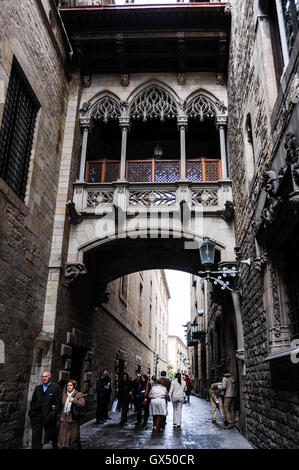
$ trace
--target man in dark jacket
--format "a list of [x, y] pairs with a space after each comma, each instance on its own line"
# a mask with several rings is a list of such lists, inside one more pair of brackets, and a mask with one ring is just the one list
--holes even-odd
[[109, 419], [108, 414], [108, 407], [110, 399], [111, 391], [112, 391], [111, 386], [111, 381], [107, 369], [103, 369], [99, 378], [96, 384], [97, 398], [96, 424], [104, 423], [105, 420]]
[[52, 441], [52, 445], [55, 450], [57, 447], [58, 434], [57, 425], [57, 419], [61, 404], [61, 392], [58, 384], [52, 382], [51, 374], [45, 370], [41, 376], [42, 384], [35, 387], [30, 405], [29, 416], [31, 421], [32, 431], [32, 449], [42, 449], [42, 433], [44, 428], [45, 434], [45, 442]]

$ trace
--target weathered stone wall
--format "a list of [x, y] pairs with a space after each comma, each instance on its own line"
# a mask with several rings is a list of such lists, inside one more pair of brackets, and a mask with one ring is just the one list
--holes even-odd
[[[47, 277], [59, 169], [60, 165], [61, 137], [64, 124], [66, 103], [68, 98], [68, 83], [63, 64], [65, 56], [58, 25], [53, 14], [52, 27], [56, 29], [56, 46], [51, 38], [43, 15], [34, 2], [23, 0], [21, 8], [18, 2], [1, 1], [0, 32], [0, 120], [1, 122], [13, 56], [17, 59], [40, 104], [35, 130], [32, 155], [25, 203], [19, 199], [0, 177], [0, 338], [5, 342], [5, 363], [0, 365], [0, 448], [15, 448], [21, 446], [27, 395], [33, 352], [33, 341], [41, 326], [43, 308]], [[45, 16], [50, 12], [49, 2], [44, 2], [48, 9]]]
[[[271, 128], [271, 115], [277, 94], [272, 59], [272, 52], [269, 46], [269, 26], [267, 17], [257, 18], [257, 2], [234, 0], [232, 11], [232, 31], [228, 88], [229, 117], [228, 132], [229, 157], [233, 186], [233, 193], [236, 210], [235, 224], [237, 245], [241, 246], [243, 260], [250, 256], [253, 260], [257, 255], [256, 248], [255, 235], [252, 224], [256, 215], [257, 204], [262, 188], [262, 178], [264, 171], [270, 169], [275, 156], [275, 146], [283, 136]], [[253, 266], [243, 268], [243, 280], [244, 292], [241, 306], [244, 334], [246, 373], [243, 390], [247, 419], [247, 437], [254, 446], [260, 448], [298, 448], [298, 432], [295, 418], [299, 412], [298, 392], [286, 382], [286, 372], [291, 364], [282, 365], [277, 369], [264, 360], [269, 353], [269, 343], [268, 318], [263, 300], [264, 285], [262, 273], [255, 270]], [[245, 161], [247, 157], [245, 145], [246, 134], [244, 125], [247, 113], [251, 114], [256, 167], [251, 183], [246, 187]], [[272, 297], [272, 304], [276, 300]]]

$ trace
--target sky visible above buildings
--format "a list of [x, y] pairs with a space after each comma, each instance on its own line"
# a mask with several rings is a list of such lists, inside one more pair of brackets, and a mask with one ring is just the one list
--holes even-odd
[[169, 301], [168, 334], [171, 335], [179, 336], [182, 341], [186, 344], [186, 340], [183, 325], [190, 320], [191, 315], [190, 310], [191, 309], [190, 302], [190, 274], [183, 272], [172, 270], [165, 270], [166, 277], [171, 297]]

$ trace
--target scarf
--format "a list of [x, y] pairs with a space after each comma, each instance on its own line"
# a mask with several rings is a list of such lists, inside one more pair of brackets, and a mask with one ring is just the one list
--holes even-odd
[[77, 390], [73, 390], [70, 394], [67, 390], [67, 398], [64, 407], [64, 413], [67, 415], [69, 415], [71, 411], [72, 402], [70, 402], [70, 398], [73, 397], [76, 391]]

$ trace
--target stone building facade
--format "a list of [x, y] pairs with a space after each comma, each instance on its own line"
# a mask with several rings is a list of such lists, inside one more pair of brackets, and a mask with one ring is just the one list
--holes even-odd
[[[0, 32], [0, 120], [5, 126], [18, 107], [24, 114], [24, 121], [29, 124], [30, 108], [34, 110], [31, 115], [31, 155], [25, 150], [23, 155], [26, 159], [24, 171], [25, 175], [20, 174], [17, 160], [13, 160], [18, 145], [26, 145], [22, 139], [22, 129], [14, 129], [13, 152], [7, 147], [3, 139], [3, 126], [1, 130], [0, 227], [0, 326], [3, 355], [0, 366], [1, 447], [19, 447], [22, 443], [24, 420], [26, 410], [28, 387], [30, 380], [34, 338], [42, 328], [42, 313], [44, 306], [51, 244], [57, 199], [59, 198], [58, 185], [62, 155], [63, 140], [70, 88], [68, 66], [69, 49], [61, 21], [51, 1], [36, 2], [32, 8], [32, 2], [24, 0], [21, 8], [16, 2], [6, 1], [1, 3]], [[6, 100], [8, 89], [11, 96], [23, 98], [23, 107], [10, 100], [10, 110]], [[11, 158], [8, 167], [6, 157], [9, 153]]]
[[188, 372], [188, 352], [187, 348], [185, 344], [180, 337], [173, 335], [168, 335], [168, 365], [172, 365], [172, 369], [174, 373], [178, 373], [176, 372], [187, 374]]
[[241, 307], [244, 330], [244, 342], [246, 373], [244, 378], [243, 393], [247, 419], [247, 436], [256, 447], [297, 448], [299, 441], [298, 429], [296, 425], [299, 409], [298, 395], [299, 385], [298, 364], [291, 352], [299, 338], [298, 321], [298, 266], [294, 240], [298, 238], [297, 206], [298, 202], [297, 156], [298, 126], [298, 2], [232, 1], [232, 31], [228, 89], [230, 107], [228, 133], [228, 139], [234, 199], [236, 209], [235, 224], [236, 242], [241, 248], [243, 259], [250, 257], [254, 260], [252, 267], [243, 271], [244, 292]]
[[[232, 22], [228, 84], [228, 148], [230, 173], [233, 183], [234, 219], [236, 243], [244, 261], [250, 257], [251, 265], [242, 267], [242, 292], [241, 296], [209, 286], [205, 311], [206, 321], [205, 327], [207, 359], [203, 365], [199, 360], [199, 370], [207, 366], [206, 375], [207, 381], [217, 380], [225, 368], [229, 368], [238, 380], [239, 397], [240, 429], [256, 448], [298, 448], [298, 393], [299, 387], [298, 354], [298, 294], [299, 290], [296, 240], [298, 240], [298, 69], [298, 16], [299, 6], [297, 1], [255, 1], [245, 2], [235, 0], [231, 2]], [[197, 292], [195, 283], [194, 302], [204, 301], [202, 294]], [[193, 349], [199, 348], [198, 342], [194, 342]]]

